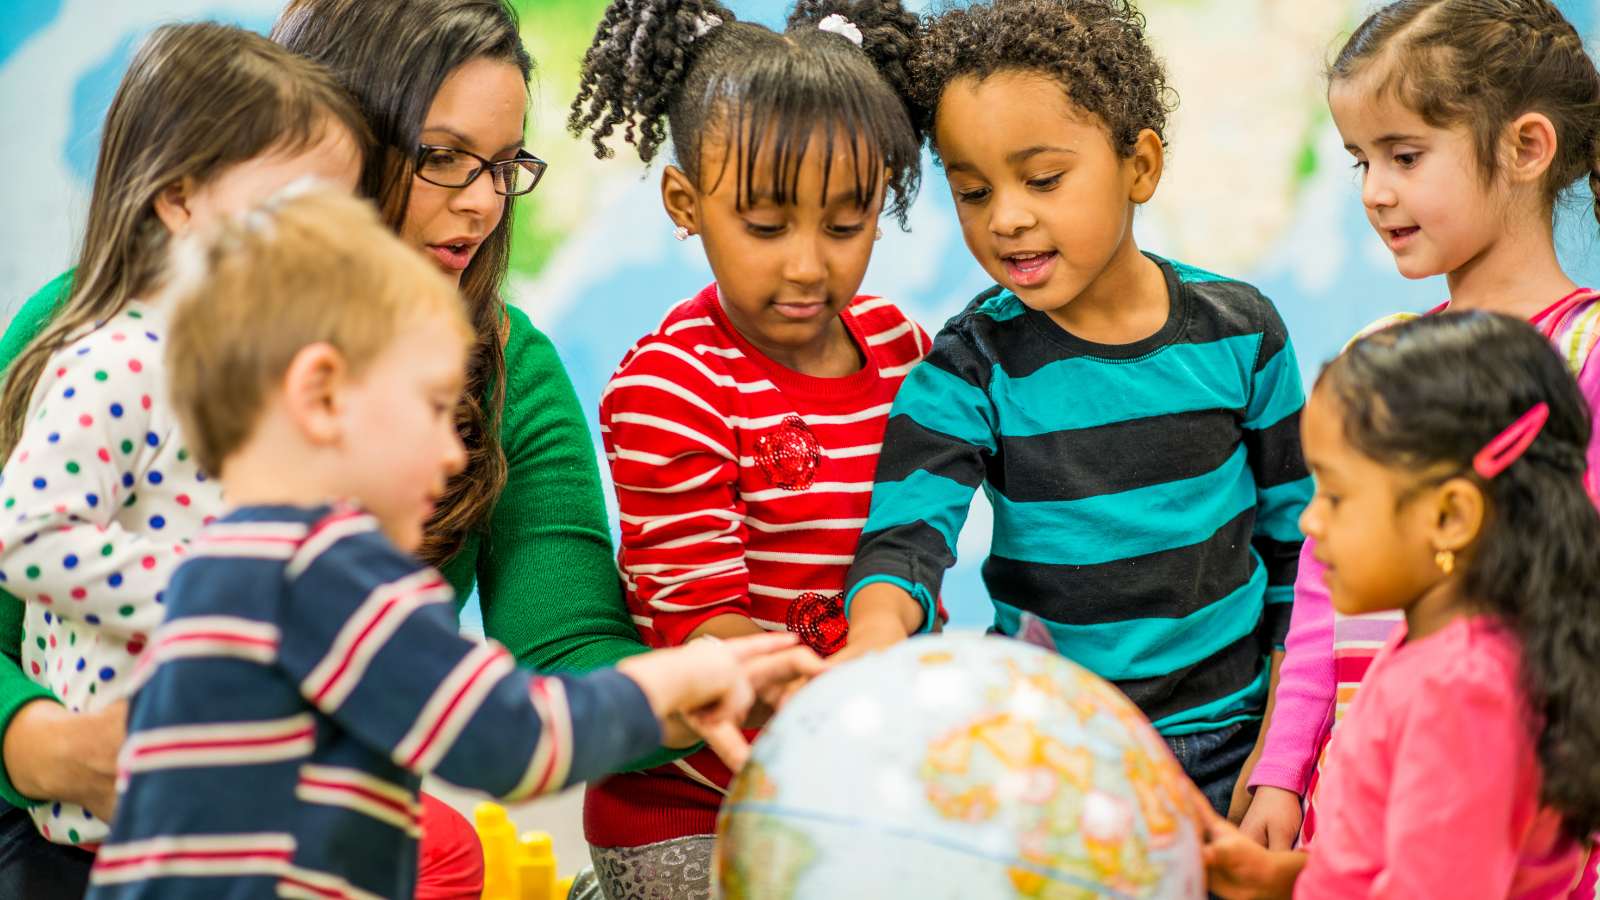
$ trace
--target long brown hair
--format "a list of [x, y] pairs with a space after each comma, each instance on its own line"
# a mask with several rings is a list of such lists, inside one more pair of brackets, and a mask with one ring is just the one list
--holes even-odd
[[239, 28], [212, 23], [168, 25], [155, 30], [136, 54], [107, 112], [82, 244], [70, 295], [54, 321], [14, 360], [0, 396], [0, 460], [8, 456], [21, 435], [31, 395], [50, 356], [84, 329], [115, 315], [132, 299], [152, 289], [164, 265], [170, 233], [155, 213], [154, 201], [164, 188], [187, 177], [202, 184], [228, 167], [274, 150], [294, 152], [322, 139], [330, 122], [342, 125], [363, 152], [369, 143], [367, 127], [354, 103], [321, 66], [292, 54], [259, 35]]
[[1551, 207], [1564, 189], [1586, 175], [1592, 192], [1600, 199], [1600, 76], [1576, 29], [1549, 0], [1400, 0], [1374, 11], [1352, 34], [1328, 70], [1330, 83], [1368, 73], [1380, 76], [1375, 90], [1390, 93], [1434, 127], [1466, 126], [1472, 133], [1481, 174], [1487, 182], [1494, 178], [1500, 161], [1497, 151], [1506, 126], [1526, 112], [1541, 112], [1549, 118], [1558, 137], [1555, 155], [1544, 179], [1544, 199]]
[[[515, 64], [526, 82], [532, 75], [533, 61], [522, 45], [514, 12], [500, 0], [291, 0], [272, 30], [272, 38], [294, 52], [325, 64], [357, 99], [377, 140], [378, 150], [368, 162], [364, 182], [391, 228], [400, 229], [408, 206], [417, 150], [426, 115], [443, 81], [463, 63], [482, 58]], [[461, 278], [460, 288], [477, 335], [457, 422], [469, 458], [465, 470], [452, 480], [426, 530], [418, 555], [435, 566], [446, 562], [460, 550], [470, 533], [481, 530], [506, 481], [507, 464], [499, 433], [506, 378], [503, 347], [506, 313], [500, 291], [509, 260], [513, 198], [508, 197], [501, 220], [481, 245]]]

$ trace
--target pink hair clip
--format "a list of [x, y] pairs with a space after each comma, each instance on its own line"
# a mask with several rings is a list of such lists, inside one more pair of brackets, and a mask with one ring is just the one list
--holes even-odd
[[1485, 480], [1493, 479], [1524, 454], [1537, 437], [1549, 416], [1548, 403], [1539, 402], [1489, 442], [1473, 458], [1473, 468]]

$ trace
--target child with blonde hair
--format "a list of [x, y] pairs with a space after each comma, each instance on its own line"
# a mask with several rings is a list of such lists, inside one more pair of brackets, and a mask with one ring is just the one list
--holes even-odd
[[410, 896], [417, 872], [418, 788], [424, 773], [514, 799], [551, 791], [620, 766], [660, 745], [662, 718], [683, 713], [735, 769], [749, 750], [737, 727], [760, 691], [769, 697], [795, 675], [817, 673], [821, 662], [786, 634], [710, 643], [635, 657], [589, 675], [541, 677], [519, 669], [505, 648], [459, 636], [449, 586], [438, 572], [411, 557], [447, 481], [466, 461], [453, 420], [473, 335], [459, 294], [441, 273], [382, 226], [372, 208], [350, 197], [314, 192], [281, 199], [186, 252], [171, 286], [174, 317], [166, 358], [173, 403], [201, 469], [219, 477], [232, 510], [202, 530], [165, 594], [166, 617], [142, 659], [120, 766], [123, 787], [112, 832], [95, 861], [92, 898], [248, 896]]

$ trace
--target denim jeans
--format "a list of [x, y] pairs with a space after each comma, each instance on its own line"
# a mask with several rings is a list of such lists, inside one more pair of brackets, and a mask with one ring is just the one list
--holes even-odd
[[1219, 814], [1226, 816], [1241, 767], [1253, 749], [1260, 729], [1260, 721], [1247, 721], [1211, 731], [1164, 738], [1185, 771], [1201, 790]]
[[0, 802], [0, 900], [80, 900], [86, 892], [93, 855], [80, 849], [54, 844], [40, 835], [28, 813]]

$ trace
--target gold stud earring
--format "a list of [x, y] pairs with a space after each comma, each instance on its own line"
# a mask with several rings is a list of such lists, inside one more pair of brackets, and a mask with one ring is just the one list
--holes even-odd
[[1447, 576], [1452, 574], [1455, 564], [1455, 555], [1453, 551], [1449, 550], [1439, 550], [1435, 556], [1435, 563], [1442, 571]]

